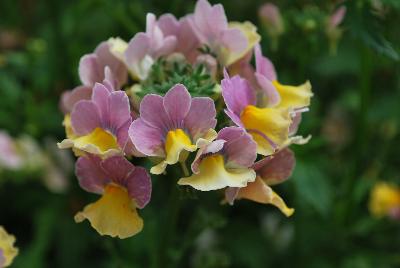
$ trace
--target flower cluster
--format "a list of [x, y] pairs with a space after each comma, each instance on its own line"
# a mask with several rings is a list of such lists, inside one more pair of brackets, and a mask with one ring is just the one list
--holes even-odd
[[[111, 38], [98, 46], [94, 53], [83, 56], [79, 66], [79, 74], [82, 85], [64, 93], [61, 100], [61, 107], [65, 115], [64, 123], [67, 138], [58, 144], [60, 148], [71, 148], [77, 157], [76, 174], [80, 185], [84, 190], [101, 195], [99, 201], [88, 205], [74, 217], [77, 223], [87, 219], [100, 234], [126, 238], [139, 232], [143, 227], [143, 221], [136, 209], [142, 209], [150, 202], [152, 187], [149, 171], [142, 167], [133, 165], [131, 161], [139, 157], [148, 159], [151, 166], [150, 173], [155, 175], [176, 173], [168, 171], [177, 166], [182, 168], [182, 177], [170, 179], [185, 187], [191, 187], [200, 191], [223, 190], [225, 203], [233, 204], [235, 200], [246, 199], [265, 204], [273, 204], [289, 217], [293, 212], [271, 187], [289, 178], [295, 165], [294, 153], [288, 148], [291, 144], [304, 144], [310, 139], [295, 135], [303, 112], [307, 112], [312, 95], [310, 82], [297, 86], [290, 86], [280, 83], [273, 64], [261, 52], [260, 39], [255, 26], [249, 22], [228, 22], [222, 4], [211, 5], [205, 0], [199, 0], [193, 13], [179, 19], [170, 14], [166, 14], [157, 19], [152, 13], [147, 15], [146, 31], [138, 33], [128, 42], [118, 38]], [[191, 162], [190, 171], [185, 165]], [[250, 63], [255, 57], [255, 67]]]

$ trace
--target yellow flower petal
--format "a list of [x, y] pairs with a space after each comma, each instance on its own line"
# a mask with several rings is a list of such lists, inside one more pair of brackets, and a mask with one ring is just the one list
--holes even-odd
[[230, 22], [229, 25], [230, 28], [235, 28], [240, 30], [246, 36], [248, 43], [248, 44], [247, 48], [239, 53], [233, 53], [230, 51], [225, 50], [222, 54], [222, 61], [226, 67], [234, 63], [242, 58], [253, 49], [255, 45], [259, 42], [261, 38], [259, 34], [257, 32], [257, 28], [255, 25], [248, 21], [242, 23], [238, 22]]
[[279, 83], [276, 79], [273, 83], [279, 93], [281, 98], [281, 102], [279, 103], [277, 107], [282, 108], [299, 108], [306, 107], [310, 105], [310, 100], [313, 95], [310, 82], [308, 81], [303, 84], [299, 86], [293, 86], [283, 85]]
[[247, 187], [241, 188], [238, 194], [237, 199], [247, 199], [256, 202], [264, 204], [271, 204], [275, 206], [280, 209], [282, 213], [286, 215], [287, 217], [291, 216], [294, 212], [294, 208], [288, 208], [287, 206], [281, 197], [273, 191], [271, 187], [266, 184], [261, 178], [257, 177], [255, 181], [247, 185]]
[[279, 148], [287, 141], [291, 122], [290, 114], [288, 109], [278, 108], [258, 108], [249, 104], [244, 110], [241, 116], [241, 120], [257, 144], [257, 153], [264, 155], [271, 155], [274, 151], [273, 146], [259, 133], [261, 133], [270, 139]]
[[15, 241], [15, 237], [12, 235], [8, 234], [2, 226], [0, 226], [0, 254], [1, 252], [3, 258], [1, 259], [0, 257], [0, 267], [6, 267], [10, 265], [15, 257], [16, 257], [18, 253], [18, 249], [14, 246]]
[[95, 154], [103, 157], [107, 157], [121, 153], [121, 150], [118, 144], [115, 136], [108, 132], [100, 128], [97, 128], [90, 133], [84, 136], [75, 137], [66, 139], [57, 145], [60, 149], [71, 148], [80, 155], [84, 152]]
[[122, 239], [130, 237], [140, 232], [143, 227], [143, 221], [138, 214], [133, 200], [129, 196], [127, 190], [117, 185], [108, 185], [105, 189], [105, 191], [103, 195], [97, 202], [87, 205], [82, 212], [78, 212], [75, 216], [75, 222], [81, 222], [87, 219], [95, 230], [102, 235], [108, 235], [114, 237], [118, 237]]
[[128, 46], [128, 43], [122, 39], [118, 37], [114, 38], [110, 38], [108, 41], [108, 44], [110, 48], [110, 52], [116, 57], [123, 62], [124, 60], [124, 54]]
[[64, 119], [62, 123], [65, 128], [66, 137], [68, 138], [72, 138], [76, 136], [75, 135], [72, 128], [71, 123], [71, 119], [70, 114], [66, 114], [64, 117]]
[[400, 189], [394, 186], [384, 182], [378, 182], [373, 188], [371, 192], [371, 196], [369, 204], [369, 208], [372, 214], [376, 217], [382, 217], [389, 214], [390, 210], [395, 208], [400, 207]]
[[166, 158], [157, 165], [151, 168], [150, 172], [153, 174], [160, 174], [164, 172], [167, 165], [171, 165], [175, 164], [179, 161], [185, 161], [188, 154], [181, 154], [182, 152], [187, 151], [192, 152], [196, 150], [197, 146], [192, 144], [192, 142], [186, 133], [181, 129], [177, 129], [172, 131], [169, 131], [166, 138], [165, 145]]
[[223, 156], [221, 155], [213, 155], [204, 158], [201, 162], [199, 166], [199, 173], [185, 178], [181, 178], [178, 182], [179, 185], [189, 185], [198, 190], [205, 191], [215, 190], [220, 189], [227, 187], [242, 187], [246, 186], [248, 182], [254, 181], [256, 176], [254, 170], [245, 168], [242, 169], [228, 170], [225, 168]]

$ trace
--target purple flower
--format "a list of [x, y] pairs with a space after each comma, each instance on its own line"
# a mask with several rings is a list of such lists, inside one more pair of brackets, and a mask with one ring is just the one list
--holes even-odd
[[223, 97], [227, 108], [225, 112], [237, 126], [244, 128], [250, 133], [257, 144], [257, 153], [264, 155], [270, 155], [288, 140], [289, 128], [291, 121], [289, 109], [262, 107], [257, 107], [257, 102], [256, 91], [252, 89], [248, 81], [237, 75], [230, 78], [225, 71], [225, 77], [221, 83]]
[[113, 237], [126, 238], [134, 235], [142, 230], [143, 226], [143, 221], [137, 213], [136, 208], [143, 209], [150, 200], [152, 187], [150, 176], [144, 168], [135, 166], [121, 156], [114, 156], [103, 160], [95, 155], [88, 155], [79, 158], [76, 163], [76, 173], [80, 186], [86, 191], [103, 195], [100, 199], [94, 203], [87, 205], [82, 212], [78, 212], [75, 216], [75, 222], [81, 222], [86, 219], [89, 220], [93, 228], [102, 235], [108, 235]]
[[148, 156], [160, 157], [162, 161], [151, 169], [151, 173], [156, 174], [161, 174], [165, 169], [167, 165], [171, 165], [185, 160], [188, 152], [192, 152], [196, 150], [201, 142], [215, 138], [216, 134], [213, 129], [216, 124], [216, 112], [213, 100], [207, 97], [198, 97], [192, 98], [186, 88], [182, 84], [177, 84], [167, 92], [164, 97], [152, 94], [146, 95], [143, 99], [140, 105], [140, 117], [133, 122], [129, 129], [129, 135], [133, 143], [138, 151]]
[[197, 154], [192, 166], [193, 176], [179, 179], [178, 184], [183, 185], [189, 185], [198, 190], [207, 191], [221, 189], [228, 187], [245, 187], [247, 183], [255, 180], [256, 176], [255, 171], [251, 168], [256, 158], [256, 145], [251, 136], [242, 129], [237, 127], [228, 127], [221, 130], [218, 134], [216, 140], [201, 147]]
[[229, 66], [247, 54], [260, 39], [259, 35], [256, 32], [256, 27], [249, 22], [241, 23], [228, 23], [223, 6], [219, 4], [213, 6], [206, 0], [199, 0], [196, 5], [194, 13], [189, 19], [191, 25], [201, 44], [205, 44], [210, 48], [212, 52], [216, 54], [221, 63], [225, 66]]
[[148, 12], [146, 19], [146, 32], [139, 32], [130, 40], [128, 44], [124, 41], [120, 39], [110, 39], [109, 42], [111, 46], [111, 50], [117, 58], [121, 58], [134, 78], [141, 81], [146, 79], [155, 60], [162, 56], [168, 55], [174, 51], [177, 45], [177, 38], [170, 32], [163, 32], [154, 14]]
[[127, 82], [127, 70], [123, 62], [113, 55], [110, 50], [110, 46], [107, 41], [103, 41], [98, 45], [93, 53], [85, 55], [80, 59], [79, 68], [79, 75], [82, 85], [64, 93], [61, 100], [61, 108], [63, 112], [67, 114], [71, 112], [75, 103], [81, 100], [90, 99], [93, 87], [97, 82], [101, 83], [106, 80], [113, 85], [113, 87], [118, 89]]
[[71, 121], [72, 135], [58, 144], [60, 148], [74, 148], [78, 154], [85, 152], [107, 157], [116, 154], [121, 154], [125, 148], [128, 140], [128, 129], [132, 120], [130, 113], [129, 99], [124, 91], [114, 91], [113, 87], [109, 83], [105, 82], [104, 84], [95, 83], [91, 100], [81, 100], [75, 105], [71, 115]]
[[165, 14], [160, 17], [158, 21], [158, 25], [164, 34], [168, 36], [175, 36], [177, 40], [176, 45], [174, 52], [182, 53], [188, 61], [192, 63], [194, 62], [199, 54], [198, 47], [199, 49], [199, 41], [192, 28], [189, 21], [190, 16], [186, 16], [178, 20], [174, 16], [170, 14]]
[[232, 206], [235, 199], [245, 199], [264, 204], [271, 204], [279, 208], [286, 216], [290, 216], [294, 213], [294, 209], [288, 208], [282, 198], [274, 192], [270, 186], [282, 183], [290, 177], [295, 167], [295, 160], [293, 152], [287, 148], [286, 148], [276, 153], [272, 156], [264, 158], [253, 165], [253, 169], [255, 170], [257, 177], [255, 181], [250, 183], [245, 187], [241, 188], [234, 188], [230, 187], [225, 190], [225, 198]]

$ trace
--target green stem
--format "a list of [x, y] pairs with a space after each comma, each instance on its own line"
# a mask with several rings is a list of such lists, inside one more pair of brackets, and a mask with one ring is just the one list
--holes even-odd
[[[159, 222], [159, 231], [164, 233], [160, 237], [159, 243], [158, 256], [156, 263], [153, 267], [160, 267], [164, 268], [169, 266], [172, 262], [170, 254], [169, 254], [174, 247], [174, 239], [176, 235], [176, 227], [179, 215], [180, 210], [182, 206], [182, 201], [180, 196], [179, 187], [174, 180], [170, 180], [173, 181], [169, 195], [168, 206], [165, 212], [164, 219]], [[176, 177], [181, 177], [181, 174], [176, 172], [170, 172], [169, 179]], [[182, 173], [186, 173], [183, 167], [185, 167], [187, 172], [188, 172], [186, 167], [184, 163], [181, 163]]]

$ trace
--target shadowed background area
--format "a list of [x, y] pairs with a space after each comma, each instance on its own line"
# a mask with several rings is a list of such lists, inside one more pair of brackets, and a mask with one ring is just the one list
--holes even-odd
[[[314, 136], [307, 146], [293, 146], [297, 162], [291, 180], [275, 189], [296, 212], [288, 219], [274, 207], [244, 201], [238, 202], [232, 207], [220, 204], [221, 194], [178, 191], [177, 196], [184, 199], [180, 215], [175, 217], [177, 230], [171, 233], [171, 243], [164, 249], [174, 262], [171, 267], [197, 267], [201, 268], [232, 267], [324, 267], [400, 267], [400, 221], [389, 217], [376, 217], [369, 209], [371, 190], [379, 180], [400, 186], [399, 128], [400, 124], [400, 67], [399, 63], [400, 39], [399, 28], [400, 2], [395, 0], [315, 1], [306, 0], [296, 1], [287, 0], [271, 1], [279, 7], [282, 20], [278, 26], [264, 17], [260, 9], [267, 1], [221, 0], [229, 20], [250, 21], [258, 26], [264, 53], [273, 61], [282, 82], [296, 85], [310, 79], [314, 94], [310, 111], [304, 115], [299, 134]], [[153, 197], [151, 203], [141, 214], [146, 222], [143, 232], [129, 239], [121, 240], [99, 236], [87, 223], [75, 224], [73, 215], [96, 196], [80, 190], [73, 172], [73, 154], [57, 150], [56, 143], [64, 138], [63, 116], [59, 109], [59, 99], [62, 92], [79, 84], [77, 69], [80, 57], [93, 51], [100, 42], [114, 36], [129, 40], [136, 32], [145, 30], [145, 13], [150, 12], [157, 14], [172, 13], [178, 17], [193, 11], [195, 1], [179, 0], [112, 0], [59, 0], [5, 0], [0, 2], [0, 132], [8, 133], [19, 149], [19, 155], [13, 159], [3, 147], [0, 152], [0, 224], [16, 236], [20, 254], [11, 267], [162, 267], [162, 260], [157, 259], [162, 225], [159, 214], [170, 213], [168, 196], [171, 183], [153, 176]], [[345, 18], [336, 25], [329, 19], [342, 6], [346, 7]]]

